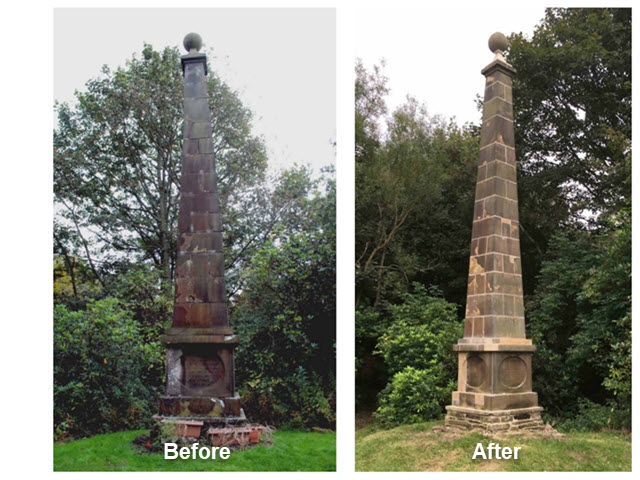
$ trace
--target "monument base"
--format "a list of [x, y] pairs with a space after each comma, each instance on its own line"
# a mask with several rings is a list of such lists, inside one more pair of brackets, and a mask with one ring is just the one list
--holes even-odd
[[244, 445], [249, 443], [249, 434], [253, 432], [252, 427], [247, 425], [247, 419], [241, 406], [239, 397], [170, 396], [161, 396], [159, 400], [159, 416], [155, 417], [156, 423], [150, 435], [154, 443], [163, 443], [166, 438], [179, 437], [178, 443], [187, 444], [198, 442], [204, 445], [210, 444], [216, 446]]
[[218, 398], [214, 397], [196, 396], [161, 396], [159, 403], [159, 412], [161, 416], [192, 418], [218, 419], [225, 422], [238, 421], [245, 421], [246, 417], [240, 403], [240, 397], [222, 397]]
[[541, 417], [542, 407], [537, 406], [533, 407], [491, 411], [455, 406], [446, 406], [447, 414], [445, 418], [445, 425], [449, 427], [467, 430], [476, 430], [488, 432], [496, 432], [539, 431], [544, 431], [546, 427]]
[[154, 422], [148, 434], [143, 434], [136, 438], [133, 443], [151, 452], [161, 452], [165, 450], [165, 444], [173, 444], [179, 447], [188, 447], [195, 444], [215, 446], [215, 447], [246, 448], [260, 444], [265, 445], [272, 445], [272, 430], [268, 427], [249, 423], [241, 410], [241, 417], [203, 417], [157, 416], [153, 418]]

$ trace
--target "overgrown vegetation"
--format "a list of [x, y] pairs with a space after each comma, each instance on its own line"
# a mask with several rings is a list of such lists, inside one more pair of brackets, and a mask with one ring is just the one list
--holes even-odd
[[152, 413], [149, 408], [153, 401], [154, 389], [147, 386], [156, 384], [160, 374], [156, 368], [161, 364], [162, 348], [158, 342], [145, 342], [137, 323], [116, 299], [107, 298], [87, 304], [86, 309], [72, 312], [64, 305], [56, 305], [54, 314], [54, 400], [57, 407], [54, 411], [54, 421], [57, 436], [61, 437], [70, 432], [89, 434], [136, 426], [145, 421]]
[[[631, 171], [631, 9], [549, 9], [530, 39], [513, 33], [507, 59], [517, 70], [513, 85], [523, 277], [528, 333], [538, 347], [533, 366], [533, 386], [550, 420], [562, 429], [630, 428], [631, 408]], [[447, 381], [455, 382], [455, 368], [427, 372], [422, 366], [441, 356], [440, 345], [423, 338], [425, 350], [397, 340], [398, 348], [387, 346], [391, 338], [420, 337], [419, 328], [432, 332], [433, 318], [415, 313], [411, 333], [398, 313], [415, 283], [439, 289], [446, 301], [457, 306], [457, 314], [441, 318], [453, 329], [459, 326], [464, 314], [479, 129], [473, 125], [460, 126], [432, 115], [413, 98], [388, 115], [385, 99], [388, 89], [382, 65], [368, 70], [360, 62], [356, 66], [356, 262], [357, 408], [363, 412], [377, 409], [376, 418], [386, 426], [442, 416], [444, 403], [437, 402]], [[405, 365], [414, 369], [398, 374]]]
[[[182, 76], [178, 49], [167, 48], [157, 51], [145, 44], [144, 51], [113, 72], [105, 67], [100, 77], [87, 81], [85, 90], [77, 93], [74, 105], [56, 104], [58, 123], [54, 132], [54, 183], [55, 205], [54, 231], [55, 431], [57, 438], [85, 436], [144, 425], [156, 408], [156, 401], [163, 388], [163, 349], [158, 340], [171, 321], [182, 142]], [[227, 294], [232, 325], [242, 340], [236, 356], [238, 390], [252, 421], [299, 428], [335, 426], [335, 173], [329, 166], [318, 175], [299, 165], [269, 176], [264, 141], [252, 133], [252, 114], [234, 92], [211, 71], [208, 80], [210, 105], [215, 114], [213, 134], [223, 226]]]

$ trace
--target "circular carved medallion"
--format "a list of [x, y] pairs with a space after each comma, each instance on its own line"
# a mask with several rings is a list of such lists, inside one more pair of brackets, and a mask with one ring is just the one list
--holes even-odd
[[524, 361], [519, 356], [508, 356], [501, 361], [499, 368], [499, 376], [501, 384], [508, 389], [516, 389], [521, 387], [527, 379], [527, 367]]
[[224, 378], [225, 372], [224, 364], [220, 358], [216, 355], [212, 356], [201, 356], [188, 356], [186, 359], [186, 383], [188, 387], [196, 389], [212, 385]]
[[224, 377], [225, 370], [224, 369], [224, 365], [222, 361], [218, 356], [213, 356], [215, 357], [206, 358], [205, 362], [205, 366], [207, 370], [211, 375], [213, 384], [214, 383], [220, 380]]
[[475, 355], [470, 355], [467, 357], [466, 364], [467, 380], [466, 382], [468, 387], [475, 388], [479, 388], [484, 384], [486, 376], [486, 366], [484, 361], [479, 356]]

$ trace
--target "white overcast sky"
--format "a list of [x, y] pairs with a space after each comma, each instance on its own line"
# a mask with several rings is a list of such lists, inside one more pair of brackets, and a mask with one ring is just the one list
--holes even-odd
[[389, 79], [390, 94], [386, 98], [390, 113], [405, 101], [407, 95], [412, 95], [420, 102], [425, 104], [430, 115], [440, 114], [446, 118], [455, 117], [458, 124], [468, 122], [479, 123], [482, 114], [476, 109], [475, 96], [484, 92], [484, 78], [480, 72], [494, 58], [487, 45], [489, 36], [497, 30], [507, 35], [513, 32], [522, 32], [530, 36], [544, 15], [544, 8], [540, 6], [508, 8], [503, 5], [493, 7], [485, 2], [478, 2], [478, 8], [455, 4], [453, 8], [437, 8], [429, 6], [423, 9], [397, 8], [359, 8], [356, 17], [355, 46], [356, 54], [369, 69], [383, 58], [387, 61], [384, 72]]
[[87, 80], [99, 76], [102, 65], [120, 66], [135, 53], [141, 52], [144, 41], [159, 50], [167, 46], [178, 46], [183, 53], [182, 41], [186, 33], [194, 31], [202, 36], [205, 49], [213, 48], [213, 56], [208, 57], [209, 69], [215, 70], [228, 85], [239, 93], [241, 99], [254, 113], [254, 133], [264, 136], [272, 169], [286, 168], [295, 164], [310, 164], [316, 175], [321, 167], [334, 163], [336, 154], [331, 143], [336, 140], [336, 26], [334, 9], [56, 9], [54, 13], [54, 99], [72, 102], [75, 89], [82, 90]]

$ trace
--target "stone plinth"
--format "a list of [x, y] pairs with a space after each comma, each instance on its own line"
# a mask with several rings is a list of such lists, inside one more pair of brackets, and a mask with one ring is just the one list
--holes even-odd
[[516, 72], [503, 58], [502, 51], [508, 45], [502, 33], [491, 36], [490, 45], [497, 57], [482, 71], [486, 80], [472, 235], [464, 335], [454, 347], [459, 360], [458, 389], [452, 396], [452, 405], [447, 407], [446, 425], [483, 430], [537, 429], [543, 427], [536, 393], [532, 391], [531, 357], [536, 348], [525, 336], [525, 324], [520, 251], [517, 185], [512, 104], [512, 75]]
[[543, 430], [545, 427], [541, 417], [542, 407], [535, 407], [516, 409], [485, 411], [477, 409], [452, 406], [447, 406], [446, 426], [469, 430], [479, 430], [489, 432], [498, 432], [522, 430]]

